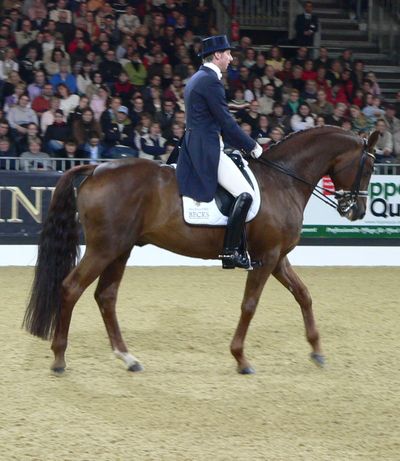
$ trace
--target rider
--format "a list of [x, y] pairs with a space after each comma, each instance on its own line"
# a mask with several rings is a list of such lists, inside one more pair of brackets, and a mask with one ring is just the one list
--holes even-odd
[[209, 202], [214, 198], [218, 183], [235, 197], [227, 225], [222, 256], [223, 268], [239, 268], [252, 269], [252, 264], [246, 249], [246, 242], [241, 240], [244, 236], [245, 220], [254, 197], [254, 191], [235, 164], [223, 151], [224, 147], [222, 136], [232, 145], [256, 158], [262, 154], [262, 147], [240, 129], [237, 123], [230, 113], [227, 106], [224, 87], [221, 81], [222, 75], [232, 60], [231, 47], [225, 34], [204, 39], [202, 52], [203, 64], [187, 83], [184, 93], [186, 113], [186, 130], [180, 151], [177, 167], [177, 176], [180, 194], [201, 202]]

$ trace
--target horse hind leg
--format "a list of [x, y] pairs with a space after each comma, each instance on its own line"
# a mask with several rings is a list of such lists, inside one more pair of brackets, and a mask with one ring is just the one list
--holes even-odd
[[100, 274], [108, 263], [107, 259], [87, 251], [81, 261], [68, 275], [64, 280], [62, 284], [62, 299], [59, 323], [56, 328], [51, 347], [54, 354], [54, 361], [51, 368], [54, 372], [61, 373], [66, 369], [65, 353], [68, 342], [68, 334], [73, 310], [76, 303], [85, 290]]
[[143, 367], [135, 357], [129, 353], [128, 349], [122, 337], [116, 313], [116, 305], [117, 295], [120, 284], [130, 252], [130, 251], [122, 255], [107, 266], [100, 276], [98, 284], [95, 293], [95, 298], [100, 310], [107, 332], [113, 352], [119, 358], [124, 361], [129, 371], [142, 371]]
[[273, 272], [274, 277], [291, 292], [300, 306], [303, 317], [305, 328], [306, 337], [312, 349], [312, 353], [310, 355], [312, 361], [318, 366], [323, 367], [325, 362], [325, 359], [321, 351], [320, 336], [315, 321], [312, 306], [312, 299], [307, 288], [293, 269], [288, 260], [287, 257], [284, 257]]

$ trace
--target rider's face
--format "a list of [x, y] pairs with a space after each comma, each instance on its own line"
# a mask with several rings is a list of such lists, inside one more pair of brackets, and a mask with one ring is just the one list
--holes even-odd
[[230, 50], [226, 50], [222, 52], [217, 52], [215, 53], [216, 63], [222, 72], [226, 71], [230, 63], [233, 59], [232, 55]]

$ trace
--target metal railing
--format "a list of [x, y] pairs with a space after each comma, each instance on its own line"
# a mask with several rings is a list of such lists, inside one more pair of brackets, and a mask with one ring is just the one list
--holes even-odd
[[65, 171], [75, 166], [83, 165], [91, 163], [97, 164], [110, 161], [113, 159], [100, 159], [96, 160], [86, 159], [64, 158], [61, 157], [57, 158], [48, 158], [26, 159], [18, 157], [0, 157], [0, 170], [24, 172], [41, 171]]
[[[100, 159], [96, 160], [86, 159], [56, 158], [48, 158], [29, 160], [18, 157], [0, 157], [0, 171], [16, 171], [20, 172], [55, 171], [61, 172], [73, 167], [90, 163], [97, 164], [111, 161], [116, 159]], [[374, 168], [374, 174], [391, 175], [400, 175], [400, 163], [383, 163], [381, 164], [377, 163]], [[45, 169], [42, 166], [44, 162], [48, 163], [49, 167]], [[30, 168], [26, 168], [26, 162], [30, 162]]]

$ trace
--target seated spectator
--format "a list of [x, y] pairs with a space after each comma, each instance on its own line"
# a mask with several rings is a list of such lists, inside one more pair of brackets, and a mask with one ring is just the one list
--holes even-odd
[[92, 83], [87, 85], [85, 94], [89, 99], [90, 100], [92, 99], [93, 95], [97, 93], [99, 88], [104, 85], [103, 83], [103, 79], [100, 73], [96, 71], [96, 72], [93, 73], [92, 78]]
[[249, 108], [250, 105], [248, 101], [246, 101], [244, 97], [244, 93], [243, 89], [239, 88], [237, 88], [234, 92], [234, 98], [229, 101], [228, 102], [228, 107], [230, 112], [234, 115], [239, 111], [245, 109]]
[[20, 166], [22, 170], [27, 171], [51, 170], [51, 163], [49, 155], [46, 153], [41, 151], [42, 144], [40, 138], [33, 138], [29, 140], [29, 147], [28, 151], [24, 152], [20, 155], [21, 161]]
[[332, 61], [331, 66], [328, 70], [327, 75], [326, 73], [326, 78], [329, 82], [332, 88], [335, 84], [340, 82], [340, 77], [343, 70], [342, 66], [339, 60], [338, 61], [337, 59]]
[[98, 89], [96, 93], [92, 97], [90, 103], [90, 107], [93, 111], [95, 119], [100, 120], [102, 114], [107, 108], [108, 103], [109, 95], [108, 89], [106, 85], [101, 85]]
[[315, 121], [315, 126], [318, 127], [322, 127], [326, 125], [325, 118], [323, 115], [317, 115]]
[[[11, 107], [14, 107], [18, 105], [19, 98], [23, 95], [27, 95], [29, 99], [29, 96], [26, 92], [26, 87], [25, 83], [21, 82], [15, 85], [14, 89], [14, 93], [6, 97], [4, 103], [4, 107], [3, 105], [4, 112], [8, 113]], [[30, 107], [30, 99], [28, 105], [27, 107]]]
[[343, 50], [340, 57], [338, 59], [341, 64], [343, 70], [347, 69], [351, 72], [353, 68], [353, 60], [352, 58], [353, 52], [351, 49], [347, 48], [348, 49]]
[[33, 102], [34, 99], [42, 94], [44, 87], [46, 83], [46, 78], [45, 74], [42, 70], [38, 70], [34, 72], [34, 81], [29, 85], [28, 86], [27, 90], [31, 101]]
[[322, 67], [317, 68], [317, 77], [315, 81], [316, 81], [318, 90], [319, 89], [323, 89], [328, 95], [328, 90], [329, 92], [331, 87], [330, 82], [326, 79], [327, 71], [325, 67], [321, 66]]
[[129, 109], [125, 106], [120, 106], [117, 111], [116, 117], [116, 121], [110, 121], [104, 128], [104, 142], [107, 148], [107, 156], [111, 158], [117, 158], [129, 156], [130, 157], [137, 157], [138, 155], [133, 124], [129, 118]]
[[[139, 152], [139, 156], [143, 153], [141, 150], [141, 137], [148, 133], [153, 122], [153, 120], [150, 115], [150, 114], [144, 112], [141, 115], [139, 123], [136, 126], [134, 130], [135, 136], [135, 145], [138, 146]], [[171, 134], [171, 126], [166, 133], [167, 134], [162, 133], [165, 138]]]
[[38, 70], [42, 70], [42, 62], [38, 58], [38, 53], [36, 47], [29, 47], [23, 57], [21, 56], [19, 60], [19, 73], [21, 77], [27, 84], [31, 84], [34, 80], [35, 72]]
[[183, 93], [184, 89], [182, 79], [179, 75], [175, 74], [172, 80], [172, 84], [165, 90], [163, 94], [163, 98], [174, 101], [176, 107], [177, 107], [181, 110], [185, 110], [184, 103], [184, 97]]
[[293, 131], [295, 132], [307, 129], [315, 126], [315, 121], [311, 114], [310, 108], [308, 104], [303, 102], [299, 106], [297, 114], [294, 114], [291, 118], [290, 124]]
[[166, 138], [170, 137], [171, 129], [171, 125], [172, 125], [175, 112], [175, 104], [173, 100], [163, 100], [163, 108], [161, 112], [156, 113], [155, 118], [155, 122], [156, 120], [160, 124], [163, 135]]
[[11, 128], [16, 131], [16, 141], [19, 142], [23, 135], [27, 134], [27, 125], [30, 123], [38, 124], [38, 118], [36, 114], [29, 106], [30, 101], [28, 94], [23, 94], [19, 96], [18, 103], [16, 106], [10, 108], [7, 115], [7, 119]]
[[379, 118], [383, 117], [385, 112], [383, 108], [381, 106], [381, 98], [377, 96], [373, 96], [370, 92], [368, 95], [367, 93], [365, 100], [366, 104], [362, 110], [363, 114], [370, 119], [375, 123]]
[[123, 70], [122, 66], [116, 59], [115, 52], [113, 49], [109, 49], [106, 53], [104, 60], [100, 63], [98, 67], [98, 71], [102, 76], [103, 81], [110, 89], [117, 81], [119, 76]]
[[88, 133], [88, 138], [86, 142], [81, 146], [82, 157], [97, 161], [104, 158], [107, 158], [107, 150], [101, 141], [100, 135], [95, 131]]
[[144, 111], [149, 113], [154, 117], [157, 113], [161, 113], [162, 109], [163, 109], [162, 102], [163, 102], [160, 88], [154, 87], [153, 86], [150, 90], [151, 97], [144, 101]]
[[27, 126], [27, 130], [26, 134], [22, 137], [17, 146], [17, 150], [18, 154], [20, 154], [29, 150], [29, 142], [33, 139], [37, 140], [37, 138], [41, 140], [40, 134], [40, 130], [38, 125], [34, 123], [29, 123]]
[[273, 107], [276, 101], [275, 96], [275, 89], [273, 85], [271, 84], [266, 84], [263, 88], [263, 95], [262, 97], [258, 99], [260, 113], [268, 115], [272, 113], [273, 109]]
[[352, 74], [352, 78], [356, 88], [361, 88], [363, 84], [363, 81], [365, 77], [365, 65], [364, 61], [360, 60], [356, 60], [354, 63]]
[[[252, 127], [249, 123], [243, 122], [241, 124], [240, 122], [240, 127], [243, 131], [246, 134], [251, 137], [252, 131]], [[233, 145], [232, 147], [234, 147]]]
[[331, 67], [332, 59], [329, 58], [329, 54], [327, 48], [323, 47], [322, 46], [319, 50], [319, 55], [315, 61], [314, 62], [314, 66], [318, 71], [318, 68], [323, 67], [327, 70]]
[[166, 162], [168, 157], [168, 153], [166, 156], [166, 147], [165, 149], [166, 139], [162, 136], [160, 124], [154, 121], [150, 127], [149, 132], [141, 137], [141, 152], [140, 157], [155, 160], [160, 160]]
[[275, 70], [276, 72], [280, 72], [284, 70], [285, 60], [286, 59], [282, 57], [281, 49], [277, 46], [272, 46], [271, 48], [268, 56], [266, 62], [267, 65], [271, 65]]
[[146, 85], [147, 71], [144, 65], [138, 52], [137, 51], [132, 54], [131, 61], [124, 66], [124, 71], [125, 70], [129, 77], [130, 82], [137, 88], [142, 88]]
[[364, 106], [364, 94], [362, 90], [360, 89], [356, 89], [353, 99], [353, 105], [357, 105], [360, 109]]
[[74, 110], [74, 109], [79, 103], [79, 96], [76, 94], [71, 94], [69, 88], [63, 83], [57, 84], [57, 95], [60, 101], [60, 108], [63, 112], [66, 118], [68, 118], [70, 112]]
[[391, 163], [395, 156], [393, 150], [393, 138], [391, 134], [387, 129], [387, 126], [384, 120], [378, 119], [375, 125], [375, 129], [379, 132], [379, 137], [375, 147], [376, 163]]
[[268, 147], [271, 147], [276, 144], [280, 142], [283, 138], [285, 134], [283, 130], [280, 127], [276, 126], [271, 130], [270, 135], [270, 142], [268, 143]]
[[276, 75], [277, 78], [283, 82], [283, 88], [289, 88], [290, 86], [290, 82], [293, 77], [293, 74], [292, 63], [290, 60], [286, 60], [282, 71], [277, 71], [275, 75]]
[[50, 103], [51, 99], [53, 96], [53, 85], [50, 83], [45, 83], [43, 87], [42, 93], [38, 96], [35, 97], [32, 101], [32, 109], [40, 116], [45, 112], [50, 109]]
[[41, 131], [43, 135], [45, 134], [48, 126], [54, 123], [55, 119], [55, 114], [56, 110], [60, 109], [60, 100], [58, 97], [54, 96], [50, 99], [50, 108], [42, 114], [40, 121], [40, 125]]
[[273, 107], [273, 112], [269, 117], [270, 125], [271, 129], [278, 127], [282, 130], [285, 135], [291, 131], [290, 124], [290, 116], [284, 114], [284, 107], [280, 102], [276, 102]]
[[71, 130], [64, 120], [64, 115], [62, 110], [56, 110], [54, 115], [55, 119], [53, 124], [49, 125], [45, 133], [45, 149], [51, 156], [56, 157], [62, 157], [64, 153], [64, 148], [65, 142], [71, 138]]
[[252, 74], [260, 78], [264, 75], [265, 70], [266, 66], [266, 59], [264, 54], [261, 50], [256, 57], [255, 63], [250, 69]]
[[93, 67], [91, 62], [86, 60], [87, 61], [84, 61], [81, 69], [78, 76], [77, 75], [76, 80], [78, 91], [78, 93], [82, 95], [82, 94], [86, 95], [90, 97], [90, 95], [87, 95], [87, 89], [89, 85], [93, 84], [92, 75], [92, 71]]
[[264, 76], [263, 74], [262, 79], [262, 81], [264, 85], [271, 84], [274, 88], [274, 99], [281, 101], [282, 95], [283, 83], [275, 74], [275, 70], [273, 66], [269, 65], [265, 68]]
[[65, 60], [61, 60], [59, 66], [59, 72], [56, 73], [51, 77], [50, 82], [52, 84], [55, 91], [58, 90], [58, 86], [63, 83], [68, 89], [70, 93], [77, 93], [78, 90], [76, 81], [76, 77], [69, 71], [70, 67], [68, 62]]
[[1, 118], [0, 116], [0, 137], [6, 137], [9, 139], [11, 148], [14, 153], [16, 152], [15, 144], [14, 139], [14, 134], [12, 130], [9, 125], [8, 121], [2, 116]]
[[244, 54], [244, 58], [242, 62], [242, 65], [246, 66], [248, 69], [252, 69], [252, 68], [256, 63], [256, 52], [253, 47], [248, 47], [250, 48], [245, 49]]
[[9, 47], [4, 50], [3, 54], [3, 58], [0, 62], [0, 80], [7, 80], [9, 76], [10, 72], [14, 71], [18, 72], [19, 68], [19, 65], [15, 57], [15, 53], [13, 49]]
[[340, 83], [341, 87], [339, 91], [343, 92], [344, 95], [347, 101], [350, 103], [354, 100], [353, 99], [355, 91], [355, 87], [354, 83], [352, 80], [351, 70], [346, 69], [342, 72], [341, 76], [341, 80]]
[[79, 104], [70, 112], [67, 120], [69, 124], [73, 124], [76, 120], [81, 120], [83, 111], [89, 108], [89, 98], [86, 96], [81, 96], [79, 100]]
[[255, 130], [258, 126], [260, 114], [260, 105], [257, 100], [253, 100], [250, 104], [249, 108], [238, 111], [236, 115], [236, 119], [241, 123], [248, 123], [251, 127], [251, 131]]
[[25, 45], [34, 40], [38, 32], [37, 30], [32, 30], [32, 25], [31, 21], [27, 18], [26, 18], [22, 20], [21, 29], [21, 30], [15, 32], [15, 38], [18, 49], [20, 49]]
[[64, 145], [64, 157], [69, 160], [63, 160], [57, 161], [57, 170], [65, 171], [79, 164], [79, 160], [82, 156], [78, 149], [77, 142], [73, 139], [67, 139]]
[[263, 83], [260, 77], [254, 77], [251, 83], [251, 90], [250, 88], [245, 90], [245, 100], [249, 102], [250, 102], [255, 99], [259, 100], [263, 95]]
[[352, 131], [352, 123], [348, 118], [344, 118], [341, 124], [341, 128], [346, 131]]
[[347, 106], [349, 105], [349, 101], [345, 92], [343, 89], [340, 81], [337, 81], [332, 87], [327, 95], [328, 97], [328, 101], [332, 103], [333, 105], [337, 105], [338, 103], [342, 103], [346, 105]]
[[304, 89], [305, 83], [305, 82], [302, 78], [303, 72], [303, 68], [297, 65], [293, 67], [293, 71], [292, 78], [289, 80], [288, 85], [292, 88], [298, 90], [300, 94]]
[[16, 169], [15, 160], [7, 160], [4, 158], [9, 157], [15, 157], [15, 152], [13, 149], [10, 139], [6, 136], [1, 136], [0, 139], [0, 170], [12, 170]]
[[270, 133], [269, 121], [268, 116], [264, 114], [260, 114], [260, 115], [256, 129], [252, 131], [251, 137], [254, 139], [262, 146], [268, 142], [269, 142], [269, 131]]
[[301, 99], [305, 102], [310, 105], [317, 102], [317, 84], [315, 80], [306, 80], [305, 84], [305, 88], [301, 94]]
[[347, 108], [346, 104], [342, 103], [338, 103], [334, 108], [333, 112], [331, 115], [327, 115], [325, 118], [326, 124], [328, 125], [341, 126], [342, 123], [344, 118]]
[[350, 119], [353, 131], [358, 134], [367, 133], [371, 130], [374, 124], [373, 124], [372, 120], [365, 116], [357, 105], [351, 105], [350, 108]]
[[302, 79], [305, 81], [310, 80], [314, 80], [314, 82], [317, 78], [317, 73], [314, 69], [314, 64], [312, 60], [310, 59], [306, 59], [304, 63], [304, 66], [302, 74]]
[[125, 13], [120, 15], [117, 21], [117, 26], [121, 33], [126, 35], [131, 36], [135, 35], [137, 29], [141, 24], [139, 17], [135, 15], [135, 10], [132, 5], [127, 4]]
[[293, 90], [290, 90], [289, 97], [286, 104], [284, 106], [284, 113], [285, 115], [289, 115], [291, 116], [297, 113], [300, 105], [300, 94], [299, 90], [295, 89], [291, 89]]
[[94, 134], [100, 139], [102, 138], [101, 129], [100, 123], [94, 118], [94, 114], [91, 108], [88, 107], [84, 109], [83, 108], [81, 118], [77, 118], [73, 123], [72, 128], [72, 136], [76, 141], [80, 150], [83, 146], [83, 145], [89, 142], [90, 137]]
[[[61, 63], [67, 61], [69, 64], [69, 57], [66, 52], [59, 48], [54, 48], [49, 56], [45, 54], [44, 59], [44, 66], [46, 71], [49, 76], [52, 76], [60, 72]], [[68, 72], [70, 71], [70, 67], [68, 65]]]
[[129, 76], [125, 71], [121, 71], [118, 76], [117, 81], [112, 84], [111, 89], [111, 94], [114, 96], [120, 97], [124, 105], [127, 105], [129, 101], [133, 95], [135, 91], [135, 87], [129, 80]]
[[321, 115], [325, 117], [333, 114], [334, 106], [328, 101], [327, 100], [327, 96], [326, 92], [322, 89], [321, 89], [317, 91], [317, 100], [313, 103], [310, 104], [310, 107], [313, 114], [317, 115]]
[[178, 145], [181, 141], [184, 135], [185, 130], [183, 124], [178, 122], [174, 122], [171, 127], [172, 135], [167, 139], [167, 143], [171, 144], [174, 146]]

